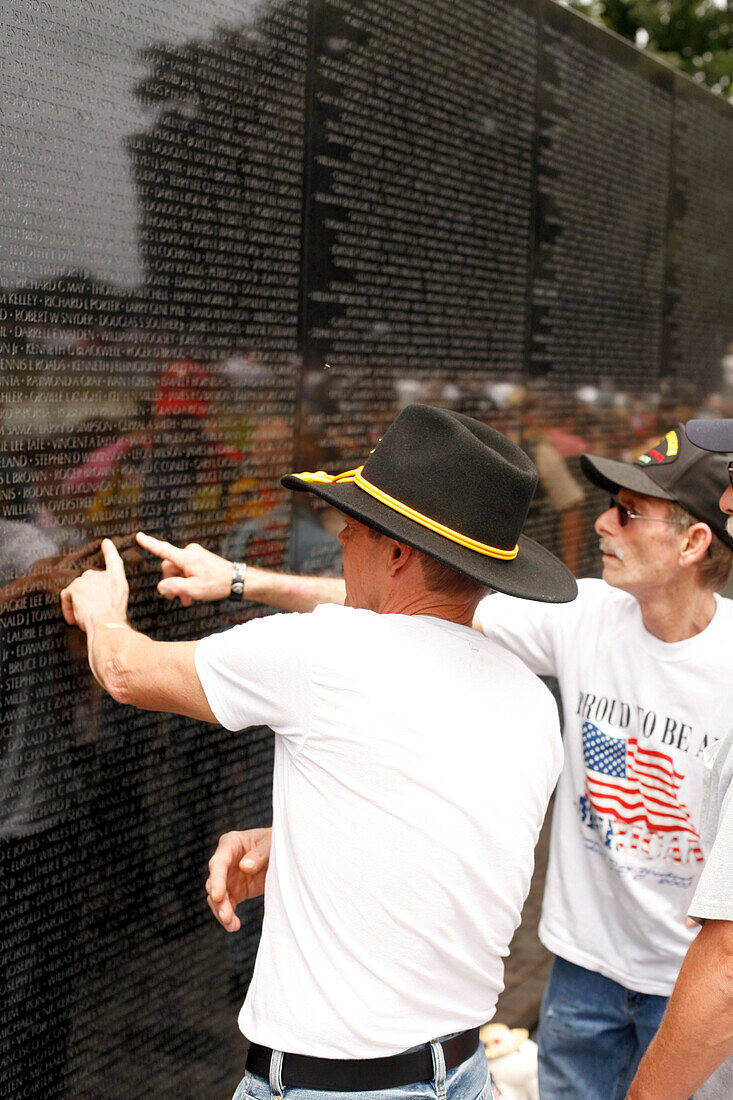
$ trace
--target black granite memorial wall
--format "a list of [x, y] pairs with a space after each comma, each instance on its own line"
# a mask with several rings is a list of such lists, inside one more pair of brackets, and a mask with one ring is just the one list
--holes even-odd
[[132, 622], [161, 639], [193, 638], [269, 611], [246, 602], [181, 608], [156, 596], [157, 567], [129, 537], [139, 527], [181, 543], [195, 539], [234, 559], [298, 571], [338, 572], [340, 548], [321, 513], [281, 490], [278, 476], [289, 469], [346, 469], [361, 462], [400, 407], [412, 399], [442, 404], [485, 419], [523, 442], [542, 471], [529, 529], [584, 574], [598, 570], [590, 521], [599, 502], [577, 472], [581, 450], [626, 456], [695, 408], [727, 409], [733, 384], [733, 296], [728, 257], [733, 218], [733, 114], [729, 105], [550, 0], [59, 0], [13, 0], [0, 12], [2, 173], [0, 193], [0, 713], [0, 1097], [209, 1097], [230, 1095], [241, 1073], [244, 1049], [234, 1021], [256, 952], [262, 904], [248, 903], [241, 932], [226, 938], [204, 905], [205, 864], [222, 830], [268, 822], [273, 738], [266, 728], [235, 735], [173, 716], [136, 712], [104, 697], [87, 670], [83, 638], [60, 619], [58, 590], [81, 569], [100, 564], [99, 537], [118, 535], [130, 578]]

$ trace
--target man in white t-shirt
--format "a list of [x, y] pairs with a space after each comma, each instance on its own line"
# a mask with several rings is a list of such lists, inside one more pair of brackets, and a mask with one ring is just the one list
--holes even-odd
[[[685, 1100], [694, 1090], [695, 1100], [729, 1100], [733, 1095], [733, 730], [706, 750], [701, 835], [706, 862], [689, 909], [690, 917], [703, 925], [685, 958], [660, 1029], [642, 1061], [628, 1095], [628, 1100]], [[733, 420], [688, 421], [686, 434], [697, 445], [716, 452], [733, 453]], [[719, 501], [724, 512], [733, 517], [733, 478]], [[726, 524], [733, 534], [733, 518]], [[724, 692], [727, 686], [725, 679], [720, 683]]]
[[549, 861], [539, 936], [556, 957], [543, 1001], [538, 1038], [540, 1054], [540, 1090], [543, 1100], [615, 1100], [625, 1095], [640, 1058], [656, 1031], [693, 933], [684, 920], [704, 860], [699, 833], [704, 751], [726, 732], [733, 605], [716, 594], [728, 581], [733, 543], [716, 503], [727, 480], [725, 461], [691, 445], [680, 424], [632, 464], [584, 455], [581, 462], [586, 477], [612, 495], [611, 505], [595, 522], [603, 559], [603, 580], [580, 581], [578, 600], [564, 608], [549, 609], [496, 596], [482, 601], [476, 617], [484, 634], [522, 658], [539, 675], [558, 676], [563, 703], [565, 764], [556, 792]]
[[[265, 921], [254, 976], [238, 1022], [250, 1042], [246, 1073], [235, 1096], [268, 1100], [288, 1086], [314, 1093], [369, 1091], [387, 1096], [409, 1084], [412, 1096], [483, 1100], [490, 1085], [477, 1027], [491, 1016], [502, 984], [502, 965], [529, 886], [535, 841], [562, 761], [555, 702], [518, 659], [471, 629], [472, 616], [487, 585], [530, 600], [572, 600], [576, 582], [560, 561], [520, 533], [536, 482], [536, 471], [525, 454], [502, 435], [465, 416], [419, 405], [404, 409], [362, 466], [343, 475], [299, 474], [282, 479], [287, 487], [316, 494], [344, 513], [343, 552], [346, 604], [320, 606], [311, 614], [280, 615], [253, 621], [195, 643], [158, 643], [134, 631], [126, 621], [127, 588], [122, 563], [110, 542], [103, 543], [107, 570], [85, 573], [61, 594], [65, 618], [86, 630], [90, 667], [98, 680], [118, 701], [220, 723], [233, 730], [266, 723], [276, 732], [272, 848], [266, 883]], [[185, 597], [241, 593], [241, 570], [209, 554], [209, 584]], [[177, 572], [175, 547], [165, 547], [170, 556], [165, 573]]]
[[[604, 562], [603, 580], [581, 580], [578, 600], [558, 608], [496, 594], [481, 602], [474, 625], [542, 675], [558, 676], [563, 701], [566, 762], [557, 790], [540, 938], [557, 956], [543, 1004], [540, 1032], [540, 1084], [543, 1100], [607, 1100], [624, 1096], [643, 1052], [659, 1025], [692, 933], [684, 921], [703, 861], [699, 830], [704, 750], [728, 729], [726, 679], [729, 674], [733, 605], [715, 594], [729, 578], [732, 544], [717, 503], [727, 480], [725, 461], [690, 445], [680, 425], [632, 464], [584, 456], [582, 466], [589, 479], [613, 495], [612, 505], [595, 522]], [[339, 581], [286, 577], [254, 569], [247, 572], [247, 597], [301, 610], [320, 599], [339, 600]], [[159, 586], [165, 596], [186, 595], [199, 569], [196, 547]], [[215, 858], [231, 867], [236, 859], [226, 842]]]

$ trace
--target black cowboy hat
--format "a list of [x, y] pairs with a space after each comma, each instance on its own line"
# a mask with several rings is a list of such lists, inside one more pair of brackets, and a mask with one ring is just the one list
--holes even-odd
[[311, 492], [340, 510], [376, 530], [421, 551], [485, 585], [511, 595], [551, 603], [569, 602], [578, 594], [575, 579], [567, 568], [548, 550], [520, 534], [537, 484], [537, 471], [528, 456], [503, 434], [465, 415], [420, 404], [407, 405], [388, 429], [362, 467], [334, 477], [323, 472], [286, 475], [281, 482], [288, 489]]

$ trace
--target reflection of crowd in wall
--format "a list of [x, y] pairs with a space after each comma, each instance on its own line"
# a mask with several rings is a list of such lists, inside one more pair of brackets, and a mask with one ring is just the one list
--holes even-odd
[[[336, 516], [305, 501], [290, 502], [278, 482], [285, 469], [347, 469], [359, 463], [403, 405], [415, 400], [475, 415], [516, 440], [539, 468], [539, 484], [526, 532], [555, 551], [578, 576], [599, 574], [592, 522], [604, 498], [579, 475], [582, 452], [629, 460], [643, 451], [673, 424], [697, 414], [730, 415], [733, 403], [729, 397], [655, 393], [646, 397], [592, 384], [565, 391], [545, 381], [526, 383], [459, 375], [446, 379], [401, 379], [361, 398], [354, 373], [329, 368], [306, 375], [299, 420], [268, 407], [266, 389], [227, 367], [179, 357], [163, 365], [148, 393], [136, 393], [122, 419], [104, 415], [104, 401], [69, 426], [32, 435], [7, 434], [0, 457], [3, 542], [0, 563], [0, 660], [3, 670], [3, 776], [0, 816], [4, 888], [3, 977], [12, 1027], [2, 1054], [28, 1084], [26, 1096], [50, 1096], [61, 1075], [75, 983], [109, 937], [140, 929], [146, 921], [139, 903], [144, 892], [168, 936], [177, 936], [207, 919], [199, 899], [206, 858], [225, 820], [216, 819], [214, 791], [226, 790], [236, 823], [247, 823], [248, 806], [241, 796], [241, 753], [228, 733], [205, 734], [194, 721], [120, 708], [85, 676], [79, 636], [61, 626], [55, 602], [58, 588], [96, 552], [91, 539], [143, 529], [177, 543], [199, 540], [229, 558], [296, 572], [336, 574], [340, 563]], [[160, 638], [209, 634], [237, 621], [243, 611], [226, 601], [203, 609], [163, 606], [156, 598], [157, 573], [138, 551], [126, 546], [133, 621]], [[37, 935], [38, 885], [54, 874], [57, 940]], [[252, 951], [233, 949], [231, 960], [236, 991], [246, 980]], [[266, 781], [252, 810], [261, 825]], [[252, 753], [269, 751], [262, 737], [253, 741]], [[41, 1040], [47, 1052], [41, 1062], [32, 1054]], [[75, 950], [61, 950], [57, 942], [74, 940]], [[53, 998], [51, 1016], [37, 1009]], [[250, 604], [245, 616], [265, 612]]]

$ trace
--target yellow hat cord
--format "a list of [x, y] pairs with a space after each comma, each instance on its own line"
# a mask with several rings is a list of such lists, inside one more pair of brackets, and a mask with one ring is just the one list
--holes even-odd
[[501, 560], [513, 560], [517, 557], [519, 550], [518, 544], [511, 551], [497, 548], [470, 538], [426, 516], [394, 498], [369, 482], [362, 474], [363, 465], [354, 469], [335, 475], [330, 475], [323, 471], [297, 473], [292, 475], [303, 481], [326, 484], [335, 483], [354, 483], [368, 494], [393, 510], [437, 534], [477, 553]]

